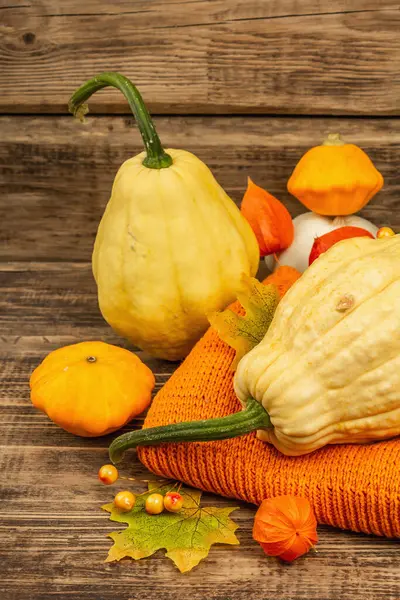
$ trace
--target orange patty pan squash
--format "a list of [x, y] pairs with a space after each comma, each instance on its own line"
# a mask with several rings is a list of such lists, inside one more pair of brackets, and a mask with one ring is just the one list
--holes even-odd
[[50, 353], [34, 371], [30, 377], [31, 398], [33, 405], [47, 414], [52, 421], [67, 431], [76, 435], [86, 437], [94, 437], [107, 434], [120, 428], [147, 408], [151, 401], [151, 395], [155, 382], [153, 373], [136, 355], [122, 348], [97, 341], [80, 343], [58, 349]]
[[296, 166], [288, 182], [288, 191], [310, 210], [321, 215], [332, 216], [343, 216], [353, 214], [361, 210], [382, 187], [384, 182], [382, 175], [375, 167], [366, 153], [356, 145], [344, 143], [338, 134], [330, 134], [323, 144], [312, 148], [305, 153]]

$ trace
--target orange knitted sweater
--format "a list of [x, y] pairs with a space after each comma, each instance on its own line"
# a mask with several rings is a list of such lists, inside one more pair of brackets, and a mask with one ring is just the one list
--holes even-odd
[[[365, 445], [344, 445], [328, 446], [311, 454], [299, 457], [286, 457], [272, 446], [260, 441], [253, 433], [226, 441], [165, 444], [157, 447], [143, 447], [138, 449], [140, 459], [147, 468], [158, 475], [179, 480], [195, 487], [229, 497], [233, 497], [257, 504], [267, 497], [288, 494], [304, 496], [308, 498], [314, 509], [318, 522], [346, 529], [391, 537], [400, 537], [400, 439]], [[233, 374], [230, 367], [235, 352], [221, 340], [216, 332], [210, 328], [155, 398], [145, 421], [145, 428], [179, 422], [224, 416], [242, 409], [233, 389]], [[238, 302], [229, 307], [239, 313], [241, 308]], [[265, 281], [274, 283], [274, 275]], [[283, 284], [281, 292], [290, 286]]]

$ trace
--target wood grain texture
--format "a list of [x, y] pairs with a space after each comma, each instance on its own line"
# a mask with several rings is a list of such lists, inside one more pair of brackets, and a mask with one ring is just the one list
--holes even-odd
[[[70, 117], [50, 117], [0, 117], [0, 184], [2, 191], [0, 198], [0, 260], [46, 260], [89, 261], [98, 224], [108, 200], [114, 176], [124, 160], [142, 150], [139, 134], [133, 127], [132, 119], [121, 117], [89, 117], [84, 126]], [[282, 200], [294, 215], [305, 212], [305, 208], [286, 191], [286, 183], [297, 161], [308, 148], [320, 143], [329, 131], [340, 131], [345, 139], [358, 144], [367, 151], [385, 179], [385, 187], [361, 213], [379, 224], [400, 228], [400, 173], [398, 167], [400, 148], [400, 120], [388, 119], [284, 118], [248, 117], [176, 117], [157, 117], [157, 127], [165, 146], [189, 149], [210, 166], [217, 179], [235, 201], [239, 204], [245, 190], [248, 176]]]
[[[131, 117], [89, 117], [84, 127], [68, 116], [0, 116], [0, 262], [0, 336], [0, 596], [1, 600], [170, 600], [240, 600], [400, 600], [398, 542], [321, 527], [318, 554], [305, 557], [288, 566], [266, 557], [250, 535], [255, 507], [206, 494], [203, 502], [219, 506], [240, 505], [233, 517], [238, 524], [239, 547], [213, 546], [208, 559], [192, 572], [182, 577], [160, 551], [152, 559], [103, 564], [111, 542], [105, 535], [119, 528], [99, 509], [122, 487], [106, 488], [97, 481], [97, 469], [108, 460], [107, 447], [113, 436], [88, 440], [69, 435], [32, 407], [29, 398], [29, 375], [46, 354], [53, 349], [85, 339], [100, 339], [136, 350], [112, 332], [100, 315], [89, 261], [97, 226], [105, 207], [115, 173], [123, 161], [143, 148]], [[119, 70], [136, 81], [153, 113], [214, 114], [239, 113], [323, 115], [399, 115], [400, 5], [399, 0], [337, 0], [232, 0], [63, 0], [0, 0], [0, 113], [66, 113], [66, 103], [74, 88], [101, 70]], [[236, 203], [240, 203], [248, 176], [283, 200], [294, 216], [305, 209], [286, 192], [286, 182], [300, 155], [329, 132], [340, 130], [345, 138], [365, 148], [385, 177], [385, 188], [364, 210], [365, 217], [400, 230], [398, 155], [400, 148], [400, 119], [265, 117], [167, 116], [155, 119], [165, 146], [190, 149], [206, 162]], [[127, 104], [116, 91], [105, 91], [93, 97], [92, 112], [128, 114]], [[120, 471], [137, 482], [119, 482], [143, 492], [150, 475], [131, 453]], [[176, 365], [137, 352], [156, 375], [156, 392], [168, 380]], [[143, 416], [124, 428], [141, 427]]]
[[[122, 486], [141, 491], [145, 489], [145, 480], [153, 478], [131, 453], [120, 469], [122, 476], [136, 478], [136, 482], [121, 482], [114, 488], [103, 487], [96, 479], [98, 467], [108, 460], [107, 447], [113, 436], [95, 439], [82, 439], [63, 432], [30, 405], [28, 380], [31, 371], [49, 351], [64, 344], [79, 341], [84, 337], [124, 344], [102, 321], [98, 312], [94, 285], [88, 264], [70, 263], [16, 263], [1, 264], [0, 331], [0, 469], [2, 475], [0, 498], [0, 559], [2, 566], [0, 596], [6, 600], [51, 600], [58, 598], [78, 600], [167, 600], [178, 594], [181, 600], [259, 600], [350, 600], [361, 597], [365, 600], [398, 600], [400, 596], [400, 575], [398, 567], [398, 542], [321, 527], [318, 554], [305, 557], [288, 566], [266, 557], [251, 536], [255, 507], [205, 494], [204, 504], [222, 506], [239, 505], [241, 509], [232, 515], [238, 526], [239, 547], [214, 546], [208, 558], [189, 574], [182, 577], [160, 551], [152, 558], [133, 563], [127, 560], [112, 564], [103, 564], [111, 542], [105, 535], [120, 527], [110, 522], [99, 506], [111, 500], [114, 492]], [[140, 353], [141, 358], [155, 371], [158, 390], [176, 366]], [[133, 427], [140, 426], [142, 419], [132, 422]]]
[[[104, 70], [119, 70], [138, 84], [152, 111], [160, 113], [273, 113], [391, 115], [399, 114], [400, 80], [397, 73], [400, 56], [400, 16], [398, 0], [383, 0], [378, 3], [370, 0], [340, 1], [251, 0], [247, 2], [223, 0], [122, 1], [91, 0], [56, 3], [51, 0], [18, 3], [4, 0], [0, 12], [0, 64], [1, 78], [0, 110], [4, 112], [66, 112], [66, 103], [73, 90], [86, 79]], [[129, 107], [118, 92], [105, 92], [95, 96], [92, 107], [95, 111], [126, 113]]]

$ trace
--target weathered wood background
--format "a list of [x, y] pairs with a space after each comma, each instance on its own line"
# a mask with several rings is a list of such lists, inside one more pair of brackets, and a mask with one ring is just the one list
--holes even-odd
[[[400, 76], [400, 2], [392, 0], [303, 0], [85, 0], [0, 0], [0, 279], [0, 446], [0, 558], [1, 562], [0, 597], [5, 600], [47, 600], [58, 598], [97, 600], [164, 600], [178, 595], [183, 600], [307, 600], [400, 599], [399, 543], [321, 527], [319, 553], [286, 566], [266, 557], [250, 537], [254, 508], [243, 504], [234, 517], [239, 524], [240, 547], [213, 547], [207, 560], [189, 574], [182, 577], [162, 554], [136, 563], [103, 564], [110, 542], [105, 535], [116, 528], [98, 508], [113, 495], [96, 481], [97, 468], [106, 461], [109, 439], [83, 440], [66, 434], [30, 406], [28, 382], [30, 372], [51, 349], [85, 339], [97, 339], [124, 344], [108, 327], [99, 313], [89, 264], [96, 228], [106, 203], [115, 172], [124, 159], [142, 149], [124, 98], [114, 91], [98, 93], [91, 103], [92, 115], [83, 126], [67, 115], [66, 104], [75, 87], [98, 71], [119, 70], [137, 83], [150, 107], [165, 146], [187, 148], [203, 159], [236, 202], [240, 202], [248, 175], [283, 200], [294, 215], [304, 210], [286, 191], [286, 182], [299, 156], [332, 130], [365, 148], [385, 177], [385, 187], [362, 213], [376, 222], [400, 229]], [[174, 366], [141, 354], [157, 375], [157, 390], [167, 380]], [[136, 461], [129, 474], [144, 480], [148, 475]], [[205, 502], [227, 506], [228, 501], [206, 495]]]

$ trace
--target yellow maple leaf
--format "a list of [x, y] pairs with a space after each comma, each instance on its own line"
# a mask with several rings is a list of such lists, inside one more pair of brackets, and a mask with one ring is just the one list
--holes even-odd
[[[109, 518], [113, 521], [127, 523], [128, 527], [124, 530], [109, 534], [114, 543], [109, 552], [106, 562], [117, 561], [125, 557], [130, 557], [136, 560], [150, 556], [160, 549], [167, 549], [166, 556], [171, 559], [181, 572], [188, 572], [207, 556], [212, 545], [218, 543], [238, 545], [239, 541], [234, 533], [238, 526], [229, 517], [230, 513], [238, 507], [231, 507], [221, 508], [200, 506], [201, 491], [185, 487], [181, 487], [179, 491], [184, 500], [183, 507], [179, 513], [170, 513], [165, 511], [158, 515], [150, 515], [146, 513], [144, 506], [146, 498], [154, 489], [154, 485], [149, 484], [149, 492], [137, 497], [137, 501], [132, 511], [125, 513], [121, 511], [112, 503], [101, 507], [112, 514]], [[161, 487], [157, 487], [156, 491], [163, 495], [177, 487], [167, 483]]]
[[218, 333], [221, 339], [237, 351], [232, 365], [234, 370], [241, 358], [262, 341], [272, 321], [277, 306], [280, 300], [280, 296], [277, 288], [274, 284], [264, 285], [254, 278], [242, 275], [242, 288], [237, 295], [237, 298], [245, 310], [245, 316], [238, 315], [229, 309], [209, 315], [209, 321], [211, 325]]

